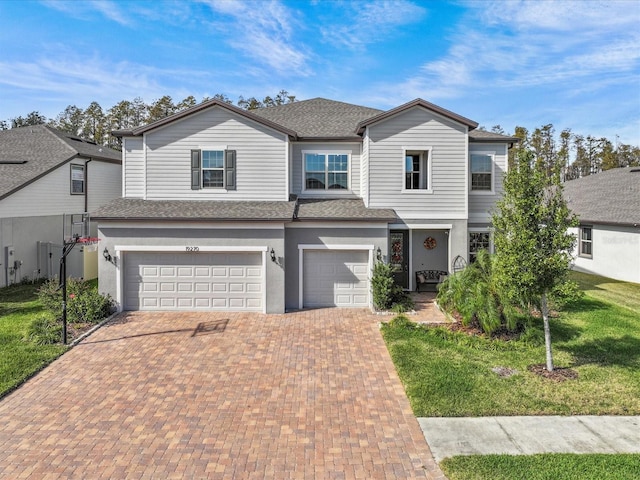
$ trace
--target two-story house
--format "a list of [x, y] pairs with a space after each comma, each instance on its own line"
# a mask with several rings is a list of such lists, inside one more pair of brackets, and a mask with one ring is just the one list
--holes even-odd
[[[71, 215], [91, 212], [103, 204], [121, 196], [122, 173], [120, 152], [45, 125], [34, 125], [0, 131], [0, 288], [26, 279], [51, 278], [59, 274], [65, 227], [72, 219]], [[98, 255], [78, 245], [67, 258], [67, 271], [70, 276], [88, 279], [98, 275]]]
[[95, 212], [104, 259], [99, 267], [100, 289], [112, 295], [123, 310], [172, 310], [183, 309], [242, 310], [272, 313], [311, 307], [367, 307], [371, 305], [370, 278], [375, 260], [380, 259], [397, 265], [397, 281], [407, 289], [415, 288], [415, 271], [428, 269], [449, 270], [454, 257], [469, 259], [478, 248], [490, 246], [489, 211], [501, 193], [502, 178], [507, 164], [507, 151], [515, 138], [474, 130], [478, 123], [420, 99], [387, 111], [318, 98], [249, 112], [215, 99], [145, 126], [115, 133], [123, 139], [123, 197]]

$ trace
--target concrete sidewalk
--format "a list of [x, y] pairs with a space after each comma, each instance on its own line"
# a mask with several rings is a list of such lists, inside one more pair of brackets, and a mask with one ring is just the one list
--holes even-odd
[[479, 455], [496, 454], [527, 455], [541, 453], [640, 453], [640, 416], [504, 416], [498, 417], [452, 418], [417, 418], [436, 461], [440, 462], [445, 458], [457, 455]]

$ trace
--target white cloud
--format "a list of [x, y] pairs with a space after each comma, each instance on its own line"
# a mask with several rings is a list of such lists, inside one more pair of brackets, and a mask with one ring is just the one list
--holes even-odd
[[69, 0], [43, 0], [43, 4], [50, 8], [57, 10], [78, 19], [87, 20], [91, 17], [91, 13], [95, 11], [106, 18], [119, 24], [127, 26], [132, 24], [132, 18], [128, 16], [121, 10], [123, 4], [110, 0], [71, 1]]
[[[0, 84], [11, 88], [30, 91], [32, 97], [42, 96], [52, 99], [57, 98], [82, 107], [92, 101], [115, 103], [123, 99], [139, 97], [143, 91], [147, 101], [168, 94], [180, 94], [167, 85], [186, 84], [196, 78], [204, 78], [208, 73], [194, 70], [161, 69], [144, 65], [127, 62], [110, 63], [97, 56], [85, 56], [77, 55], [58, 46], [56, 56], [44, 56], [31, 62], [0, 62]], [[108, 109], [112, 104], [102, 104], [103, 108]]]
[[344, 7], [342, 25], [333, 18], [330, 26], [323, 26], [321, 30], [324, 40], [330, 44], [355, 50], [362, 49], [367, 45], [384, 39], [386, 34], [400, 26], [420, 21], [426, 14], [426, 9], [405, 0], [389, 0], [385, 1], [375, 1], [370, 3], [358, 2], [351, 3], [349, 8]]
[[213, 12], [225, 17], [225, 22], [214, 21], [210, 24], [228, 38], [227, 42], [235, 49], [243, 53], [259, 64], [264, 65], [280, 73], [293, 73], [299, 75], [309, 75], [311, 70], [308, 64], [309, 56], [305, 46], [294, 38], [296, 13], [275, 0], [265, 1], [260, 3], [229, 0], [201, 0], [201, 2], [209, 6]]

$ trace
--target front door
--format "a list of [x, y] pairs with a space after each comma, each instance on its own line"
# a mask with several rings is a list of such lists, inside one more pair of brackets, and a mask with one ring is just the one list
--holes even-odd
[[409, 232], [406, 230], [392, 230], [390, 233], [390, 263], [394, 268], [394, 279], [395, 283], [405, 289], [409, 289]]

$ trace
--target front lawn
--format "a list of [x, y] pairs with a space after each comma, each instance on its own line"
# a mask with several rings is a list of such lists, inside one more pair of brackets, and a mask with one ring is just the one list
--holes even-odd
[[494, 455], [478, 456], [457, 456], [443, 460], [440, 465], [444, 473], [452, 480], [570, 480], [583, 479], [616, 480], [637, 479], [640, 462], [640, 454], [617, 454], [613, 455], [601, 454], [539, 454], [527, 456]]
[[46, 313], [44, 308], [37, 298], [36, 293], [40, 284], [21, 284], [0, 289], [0, 398], [43, 367], [47, 365], [65, 351], [67, 347], [58, 344], [54, 345], [37, 345], [26, 340], [27, 330], [35, 316]]
[[[443, 327], [404, 326], [402, 322], [392, 322], [382, 327], [383, 335], [416, 416], [454, 416], [611, 414], [620, 415], [640, 414], [640, 303], [636, 299], [640, 298], [640, 285], [614, 281], [598, 291], [599, 295], [587, 289], [584, 299], [551, 320], [552, 342], [556, 367], [567, 367], [578, 373], [578, 378], [559, 382], [543, 378], [527, 369], [531, 365], [545, 363], [542, 321], [516, 340], [507, 341], [452, 331]], [[628, 299], [621, 306], [609, 300], [621, 297]], [[583, 283], [598, 283], [598, 279], [587, 278]]]

